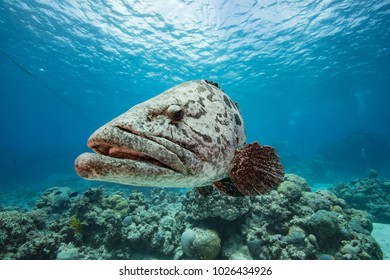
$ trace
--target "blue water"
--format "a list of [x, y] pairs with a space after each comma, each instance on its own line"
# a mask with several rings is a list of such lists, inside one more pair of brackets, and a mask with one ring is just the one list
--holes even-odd
[[[182, 82], [195, 79], [210, 79], [215, 81], [239, 104], [245, 120], [249, 142], [256, 140], [277, 147], [286, 169], [323, 183], [331, 183], [345, 175], [351, 178], [367, 176], [366, 169], [375, 168], [381, 177], [390, 176], [390, 128], [390, 0], [354, 1], [313, 1], [192, 1], [186, 0], [158, 1], [0, 0], [0, 187], [36, 185], [53, 175], [74, 176], [73, 161], [80, 152], [87, 151], [86, 140], [95, 129], [134, 105]], [[333, 155], [321, 159], [320, 170], [314, 170], [313, 164], [324, 144], [332, 145]], [[333, 174], [339, 170], [342, 175], [320, 176], [333, 166]], [[344, 142], [354, 132], [356, 137]], [[357, 161], [359, 166], [349, 169]]]

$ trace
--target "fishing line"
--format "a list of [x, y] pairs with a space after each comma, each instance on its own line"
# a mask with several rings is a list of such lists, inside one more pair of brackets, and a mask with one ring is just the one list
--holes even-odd
[[45, 83], [41, 80], [25, 67], [23, 65], [19, 63], [15, 60], [9, 55], [0, 48], [0, 52], [10, 61], [23, 71], [33, 78], [33, 79], [39, 83], [52, 94], [55, 96], [70, 108], [81, 116], [89, 122], [95, 126], [99, 126], [96, 123], [71, 103], [62, 97], [61, 95], [56, 92]]

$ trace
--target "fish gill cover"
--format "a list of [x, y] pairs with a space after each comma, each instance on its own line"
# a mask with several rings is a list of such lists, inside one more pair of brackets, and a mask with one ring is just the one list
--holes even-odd
[[[87, 151], [86, 141], [93, 131], [129, 108], [185, 81], [205, 79], [215, 81], [238, 105], [245, 121], [248, 144], [255, 141], [276, 147], [286, 172], [293, 172], [305, 177], [311, 183], [333, 184], [344, 181], [338, 192], [352, 193], [354, 206], [363, 190], [352, 190], [354, 186], [369, 185], [352, 183], [367, 176], [369, 169], [376, 169], [380, 177], [389, 177], [390, 141], [389, 83], [390, 71], [390, 3], [386, 0], [360, 1], [311, 0], [305, 1], [193, 1], [187, 0], [145, 1], [1, 0], [0, 11], [0, 170], [1, 209], [10, 210], [18, 207], [30, 209], [42, 195], [35, 190], [58, 186], [72, 188], [72, 200], [84, 199], [86, 189], [97, 184], [89, 184], [78, 178], [73, 169], [75, 156]], [[86, 230], [80, 217], [67, 212], [60, 224], [71, 233], [72, 227], [81, 233]], [[32, 230], [45, 228], [39, 215], [26, 217], [18, 213], [2, 215], [2, 219], [27, 220]], [[291, 229], [292, 235], [309, 239], [314, 244], [321, 244], [321, 238], [315, 235], [311, 227], [302, 224], [300, 229]], [[58, 244], [65, 240], [45, 231], [57, 241], [46, 246], [52, 257], [58, 256]], [[58, 208], [68, 212], [75, 207], [74, 202], [67, 202], [66, 195], [59, 195], [66, 201]], [[383, 182], [370, 180], [369, 187], [381, 186], [379, 193], [387, 193]], [[237, 233], [241, 242], [248, 242], [249, 231]], [[257, 258], [270, 256], [254, 249], [250, 256]], [[315, 216], [329, 221], [333, 214], [321, 212]], [[344, 252], [355, 252], [344, 235], [346, 242]], [[380, 209], [387, 209], [390, 198], [386, 195]], [[15, 237], [8, 244], [12, 247], [24, 240]], [[22, 258], [32, 244], [26, 244], [18, 256]], [[334, 225], [334, 234], [339, 234], [344, 225]], [[339, 204], [343, 212], [353, 215], [349, 208]], [[332, 205], [321, 210], [337, 212]], [[368, 222], [360, 232], [371, 230]], [[227, 239], [220, 238], [222, 249]], [[279, 234], [288, 235], [285, 227]], [[188, 236], [199, 233], [196, 228]], [[119, 186], [109, 185], [115, 191]]]

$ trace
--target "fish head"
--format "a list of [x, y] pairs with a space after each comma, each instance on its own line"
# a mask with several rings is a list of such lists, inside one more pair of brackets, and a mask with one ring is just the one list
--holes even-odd
[[238, 106], [220, 88], [202, 80], [184, 83], [167, 90], [159, 95], [135, 106], [98, 129], [89, 137], [88, 146], [96, 153], [83, 153], [75, 160], [75, 170], [84, 179], [107, 181], [139, 186], [184, 187], [204, 186], [225, 177], [230, 163], [238, 147], [244, 145], [246, 140], [244, 122]]

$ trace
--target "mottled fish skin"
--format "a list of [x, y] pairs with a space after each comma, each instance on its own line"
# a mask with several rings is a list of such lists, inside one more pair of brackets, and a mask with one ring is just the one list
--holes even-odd
[[88, 146], [97, 153], [83, 153], [75, 160], [75, 169], [78, 174], [85, 179], [115, 182], [130, 185], [158, 187], [189, 187], [206, 186], [226, 177], [228, 169], [237, 148], [245, 144], [246, 140], [244, 122], [238, 107], [222, 90], [202, 80], [197, 80], [184, 83], [170, 89], [151, 99], [137, 105], [100, 128], [92, 134], [88, 141]]

